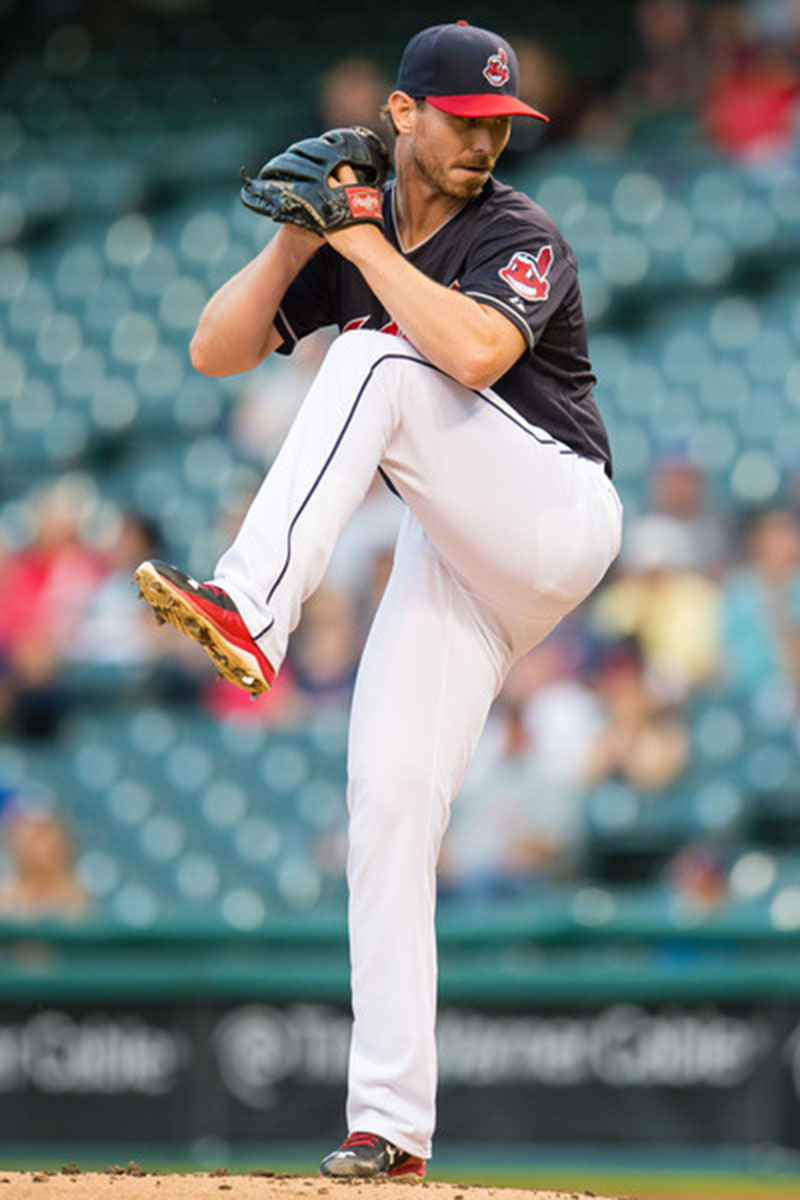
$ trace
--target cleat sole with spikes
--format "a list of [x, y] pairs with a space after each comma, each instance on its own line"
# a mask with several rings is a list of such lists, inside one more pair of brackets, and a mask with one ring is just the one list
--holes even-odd
[[139, 586], [141, 597], [150, 605], [159, 624], [168, 623], [199, 644], [211, 658], [222, 678], [250, 692], [254, 699], [268, 691], [269, 687], [246, 663], [252, 656], [240, 648], [232, 646], [220, 633], [212, 621], [195, 610], [177, 588], [173, 588], [155, 569], [150, 563], [144, 563], [135, 573], [134, 577]]

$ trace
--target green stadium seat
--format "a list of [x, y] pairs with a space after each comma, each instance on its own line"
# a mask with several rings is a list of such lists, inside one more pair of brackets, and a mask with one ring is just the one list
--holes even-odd
[[124, 875], [124, 865], [117, 856], [106, 851], [97, 849], [90, 849], [80, 854], [77, 861], [77, 873], [80, 881], [94, 903], [104, 904], [109, 897], [114, 895], [121, 885]]
[[160, 813], [147, 818], [137, 832], [139, 846], [146, 857], [158, 863], [169, 863], [179, 858], [186, 844], [186, 834], [182, 824], [175, 817]]
[[189, 852], [180, 856], [175, 866], [174, 879], [176, 889], [181, 896], [192, 903], [210, 903], [217, 897], [222, 883], [222, 871], [212, 855], [195, 852]]
[[735, 252], [727, 235], [716, 229], [700, 229], [691, 235], [684, 247], [681, 257], [683, 279], [687, 286], [701, 288], [716, 288], [726, 283], [733, 274], [736, 260]]
[[117, 324], [132, 308], [132, 300], [129, 289], [117, 279], [104, 279], [97, 288], [87, 296], [82, 322], [91, 335], [110, 335]]
[[694, 752], [698, 755], [701, 762], [724, 763], [739, 755], [744, 745], [745, 731], [743, 716], [735, 706], [716, 701], [710, 701], [703, 710], [695, 715], [692, 725], [692, 739]]
[[227, 830], [237, 827], [247, 812], [250, 804], [251, 791], [249, 778], [244, 785], [240, 780], [234, 780], [222, 774], [209, 783], [199, 798], [198, 813], [202, 816], [209, 828], [216, 831]]
[[218, 907], [221, 917], [228, 926], [239, 931], [249, 931], [262, 927], [267, 916], [268, 909], [260, 892], [252, 888], [238, 886], [230, 888], [220, 899]]
[[316, 907], [322, 896], [323, 882], [319, 872], [311, 861], [303, 855], [294, 855], [281, 860], [276, 873], [276, 886], [278, 894], [289, 910], [306, 911]]
[[778, 386], [783, 382], [791, 368], [797, 360], [796, 351], [788, 335], [780, 330], [768, 328], [764, 330], [747, 354], [747, 367], [751, 377], [759, 381]]
[[153, 888], [138, 882], [129, 882], [124, 884], [114, 892], [110, 902], [111, 910], [116, 918], [125, 926], [137, 929], [146, 929], [154, 926], [161, 917], [164, 905], [158, 894]]
[[106, 806], [111, 819], [123, 827], [132, 829], [142, 824], [151, 814], [155, 808], [154, 789], [149, 784], [142, 781], [134, 772], [123, 776], [109, 788], [106, 797]]
[[642, 227], [642, 234], [647, 245], [653, 253], [663, 256], [664, 260], [673, 264], [677, 261], [677, 257], [689, 241], [693, 231], [693, 221], [687, 206], [680, 201], [667, 196], [659, 209]]
[[236, 854], [243, 862], [260, 865], [276, 862], [281, 851], [284, 839], [277, 823], [266, 816], [253, 815], [242, 819], [236, 826], [232, 839]]

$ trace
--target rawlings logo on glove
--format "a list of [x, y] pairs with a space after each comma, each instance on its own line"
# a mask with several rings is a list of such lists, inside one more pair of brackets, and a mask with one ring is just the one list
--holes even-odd
[[[298, 142], [266, 163], [254, 180], [242, 173], [241, 201], [249, 208], [278, 222], [297, 224], [318, 234], [360, 223], [382, 224], [382, 187], [390, 167], [390, 159], [384, 143], [375, 133], [363, 126], [329, 130], [318, 137]], [[339, 168], [345, 165], [351, 167], [359, 182], [341, 186], [331, 185]]]
[[349, 185], [345, 187], [351, 216], [354, 220], [382, 220], [382, 197], [377, 188], [369, 188], [356, 185]]

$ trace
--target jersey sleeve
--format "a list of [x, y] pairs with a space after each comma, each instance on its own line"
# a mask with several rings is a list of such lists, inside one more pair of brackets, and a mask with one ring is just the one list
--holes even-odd
[[278, 353], [290, 354], [301, 339], [319, 328], [337, 323], [339, 314], [336, 299], [338, 294], [337, 279], [341, 259], [330, 246], [324, 245], [313, 256], [297, 276], [284, 295], [273, 324], [283, 339], [283, 343], [278, 349]]
[[531, 351], [542, 331], [572, 289], [577, 288], [577, 265], [573, 253], [555, 229], [547, 229], [526, 218], [526, 214], [511, 212], [489, 223], [484, 236], [471, 254], [459, 280], [459, 288], [465, 294], [502, 312], [519, 328]]

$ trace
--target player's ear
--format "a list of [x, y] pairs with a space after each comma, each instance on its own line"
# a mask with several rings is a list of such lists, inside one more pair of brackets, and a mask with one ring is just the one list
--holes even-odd
[[413, 98], [401, 91], [395, 91], [389, 96], [388, 107], [395, 130], [398, 135], [412, 133], [417, 110], [417, 106]]

